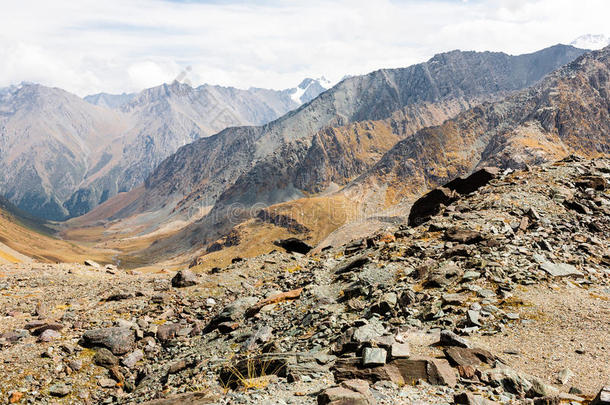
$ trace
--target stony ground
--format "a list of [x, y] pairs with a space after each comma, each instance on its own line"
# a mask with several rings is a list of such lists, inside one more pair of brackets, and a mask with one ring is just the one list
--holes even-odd
[[453, 195], [418, 227], [398, 226], [392, 231], [306, 255], [277, 251], [199, 275], [188, 272], [147, 274], [96, 265], [62, 264], [0, 265], [0, 402], [9, 403], [209, 403], [279, 404], [352, 403], [363, 404], [559, 402], [587, 403], [610, 380], [608, 331], [610, 327], [610, 161], [569, 159], [562, 162], [522, 172], [500, 174], [472, 194]]

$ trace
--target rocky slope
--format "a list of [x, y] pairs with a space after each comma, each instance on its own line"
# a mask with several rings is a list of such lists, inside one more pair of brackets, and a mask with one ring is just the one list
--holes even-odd
[[176, 211], [186, 216], [191, 211], [214, 206], [212, 213], [173, 239], [161, 242], [155, 249], [182, 249], [211, 242], [234, 224], [255, 214], [252, 207], [298, 198], [309, 192], [317, 192], [335, 184], [343, 184], [365, 171], [397, 140], [408, 136], [423, 126], [441, 122], [450, 116], [479, 102], [533, 84], [550, 71], [583, 52], [570, 47], [556, 46], [533, 54], [514, 56], [499, 53], [453, 52], [437, 55], [428, 62], [403, 69], [382, 70], [363, 76], [348, 78], [306, 105], [265, 126], [232, 128], [184, 147], [160, 164], [146, 181], [144, 194], [133, 203], [118, 213], [118, 217], [149, 211], [171, 209], [177, 199]]
[[[280, 250], [248, 260], [236, 258], [231, 265], [199, 275], [193, 272], [140, 274], [103, 266], [57, 265], [0, 266], [0, 312], [4, 316], [0, 332], [0, 397], [10, 403], [125, 403], [176, 404], [181, 403], [308, 404], [351, 403], [364, 404], [523, 404], [588, 403], [609, 379], [607, 341], [610, 288], [610, 160], [604, 159], [584, 160], [574, 157], [524, 171], [489, 171], [492, 176], [474, 176], [447, 187], [473, 191], [446, 201], [420, 226], [397, 225], [391, 232], [372, 235], [336, 248], [302, 254]], [[304, 247], [299, 241], [282, 242], [282, 247]]]
[[[97, 205], [120, 192], [128, 191], [143, 182], [146, 177], [161, 161], [180, 147], [197, 139], [211, 135], [229, 126], [242, 125], [260, 125], [272, 120], [299, 106], [302, 102], [291, 99], [295, 89], [281, 91], [258, 89], [241, 90], [228, 87], [206, 85], [195, 88], [176, 82], [145, 90], [137, 94], [112, 95], [102, 94], [86, 97], [85, 101], [64, 91], [33, 84], [25, 84], [4, 89], [0, 95], [0, 163], [3, 175], [0, 179], [0, 192], [22, 209], [43, 218], [60, 219], [84, 214]], [[324, 90], [317, 81], [312, 81], [308, 86], [307, 97], [313, 97]]]
[[496, 103], [485, 103], [463, 113], [439, 126], [423, 129], [411, 137], [397, 144], [368, 172], [348, 186], [347, 192], [357, 194], [367, 192], [376, 187], [382, 192], [391, 192], [398, 199], [384, 198], [379, 200], [395, 203], [410, 192], [418, 192], [471, 172], [476, 168], [488, 165], [503, 167], [519, 168], [557, 159], [570, 153], [594, 156], [610, 153], [610, 47], [586, 54], [550, 75], [538, 84]]

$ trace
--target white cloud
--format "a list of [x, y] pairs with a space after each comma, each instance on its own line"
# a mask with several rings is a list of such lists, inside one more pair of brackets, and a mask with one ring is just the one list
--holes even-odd
[[0, 17], [0, 87], [26, 80], [61, 87], [81, 95], [100, 91], [117, 92], [138, 90], [172, 80], [187, 66], [194, 67], [188, 76], [195, 85], [203, 82], [243, 87], [255, 86], [273, 88], [292, 87], [304, 77], [325, 75], [335, 81], [347, 74], [361, 74], [378, 68], [404, 66], [425, 60], [436, 53], [453, 49], [474, 50], [498, 50], [515, 54], [532, 51], [558, 43], [567, 43], [583, 33], [608, 33], [607, 18], [610, 13], [610, 2], [603, 0], [567, 0], [413, 1], [383, 0], [290, 1], [268, 0], [257, 3], [243, 0], [207, 2], [203, 1], [123, 0], [80, 0], [76, 2], [69, 0], [24, 0], [5, 2]]

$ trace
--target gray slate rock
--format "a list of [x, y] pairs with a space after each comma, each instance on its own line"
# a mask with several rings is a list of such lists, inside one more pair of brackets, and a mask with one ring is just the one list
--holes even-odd
[[108, 348], [114, 355], [122, 355], [132, 350], [135, 344], [135, 338], [134, 333], [131, 329], [118, 327], [111, 327], [107, 328], [100, 328], [86, 331], [83, 335], [82, 342], [84, 346], [103, 347]]
[[540, 265], [540, 268], [548, 273], [552, 276], [557, 277], [563, 277], [577, 275], [575, 276], [580, 276], [583, 274], [572, 265], [564, 263], [560, 263], [556, 264], [549, 262], [545, 262]]
[[387, 353], [385, 349], [379, 348], [368, 348], [368, 347], [363, 350], [363, 354], [362, 361], [363, 366], [368, 367], [377, 366], [385, 364], [387, 359]]
[[440, 337], [439, 344], [443, 346], [454, 346], [468, 348], [472, 347], [470, 343], [465, 339], [448, 330], [442, 330], [440, 333]]
[[53, 396], [59, 397], [63, 397], [67, 395], [71, 392], [71, 389], [66, 385], [62, 383], [57, 383], [59, 384], [54, 384], [49, 387], [49, 394]]
[[121, 362], [125, 367], [129, 368], [133, 368], [136, 364], [139, 361], [143, 359], [144, 355], [143, 351], [139, 349], [137, 349], [129, 354], [124, 358], [123, 358]]
[[105, 348], [99, 348], [96, 352], [93, 358], [94, 363], [97, 365], [108, 368], [118, 365], [119, 361], [117, 357], [113, 355], [111, 351]]

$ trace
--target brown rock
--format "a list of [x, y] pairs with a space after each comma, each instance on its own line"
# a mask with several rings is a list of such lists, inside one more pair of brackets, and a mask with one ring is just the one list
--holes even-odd
[[396, 366], [390, 363], [386, 364], [382, 366], [365, 368], [361, 364], [361, 360], [358, 358], [350, 358], [346, 359], [338, 359], [333, 367], [333, 371], [336, 381], [343, 381], [355, 379], [364, 380], [374, 382], [388, 380], [400, 385], [404, 385], [405, 381], [400, 372]]
[[63, 324], [56, 322], [50, 322], [46, 321], [36, 320], [29, 323], [25, 325], [25, 329], [31, 330], [33, 335], [41, 335], [44, 331], [49, 330], [60, 331], [64, 328]]
[[108, 369], [110, 376], [116, 381], [122, 384], [125, 380], [123, 375], [118, 365], [116, 365], [109, 368]]
[[249, 308], [246, 312], [246, 317], [251, 317], [255, 315], [264, 307], [268, 305], [277, 303], [282, 302], [288, 300], [293, 300], [298, 298], [302, 292], [303, 288], [300, 288], [277, 294], [262, 300], [253, 306]]
[[457, 394], [454, 397], [454, 404], [467, 405], [499, 405], [497, 402], [489, 400], [479, 395], [475, 395], [468, 392]]
[[135, 344], [135, 337], [134, 333], [131, 329], [124, 327], [112, 327], [108, 328], [100, 328], [86, 331], [83, 335], [82, 340], [83, 346], [106, 347], [115, 355], [122, 355], [132, 350]]
[[435, 385], [446, 385], [453, 388], [457, 383], [457, 378], [454, 371], [446, 360], [440, 359], [424, 358], [426, 359], [397, 359], [395, 361], [406, 381], [406, 373], [410, 365], [414, 365], [416, 367], [420, 367], [414, 363], [418, 362], [425, 361], [426, 365], [427, 379], [428, 383]]
[[169, 374], [174, 374], [179, 372], [187, 368], [188, 364], [186, 360], [185, 359], [181, 359], [171, 364], [168, 370]]
[[471, 380], [475, 378], [476, 374], [476, 370], [473, 366], [469, 365], [463, 366], [459, 365], [457, 366], [458, 374], [459, 374], [461, 378], [463, 378]]
[[457, 242], [461, 244], [471, 244], [476, 243], [484, 239], [483, 238], [482, 235], [478, 232], [466, 229], [456, 227], [452, 227], [445, 232], [445, 238], [450, 241]]
[[326, 389], [318, 396], [317, 401], [319, 405], [368, 405], [373, 403], [366, 396], [359, 392], [341, 386], [339, 387], [334, 387]]
[[218, 399], [209, 395], [211, 394], [204, 392], [195, 392], [193, 393], [188, 393], [177, 395], [162, 399], [158, 399], [146, 402], [141, 405], [191, 405], [210, 404], [215, 402]]
[[23, 393], [18, 391], [14, 391], [10, 396], [9, 399], [9, 403], [14, 404], [12, 403], [17, 403], [21, 401], [24, 395]]
[[483, 349], [475, 348], [451, 347], [444, 350], [444, 352], [450, 363], [456, 366], [469, 366], [478, 365], [482, 363], [493, 364], [496, 358], [493, 354]]
[[47, 329], [39, 335], [38, 340], [40, 342], [49, 342], [52, 340], [59, 338], [61, 334], [55, 330], [51, 329]]
[[218, 323], [217, 328], [219, 332], [225, 334], [225, 333], [229, 333], [235, 330], [239, 327], [239, 323], [237, 322], [228, 321], [226, 322]]
[[177, 272], [175, 276], [172, 278], [171, 283], [173, 287], [180, 288], [192, 286], [197, 284], [197, 278], [196, 274], [191, 271], [187, 269], [185, 269]]
[[590, 188], [595, 189], [593, 190], [601, 191], [605, 190], [608, 186], [607, 181], [603, 177], [599, 176], [584, 176], [578, 180], [575, 184], [577, 187], [585, 189]]
[[113, 355], [111, 351], [105, 348], [99, 348], [96, 352], [93, 358], [93, 361], [96, 365], [108, 368], [118, 365], [119, 361], [117, 357]]
[[175, 338], [177, 334], [180, 329], [180, 325], [176, 323], [169, 323], [158, 326], [156, 335], [158, 340], [162, 343], [165, 343]]
[[454, 371], [446, 360], [430, 358], [396, 359], [382, 366], [368, 368], [362, 367], [359, 363], [359, 359], [338, 359], [333, 368], [333, 372], [337, 381], [342, 381], [350, 379], [362, 379], [373, 382], [385, 380], [389, 380], [399, 385], [408, 384], [414, 384], [419, 380], [423, 380], [434, 385], [446, 385], [452, 387], [457, 384], [457, 377]]

